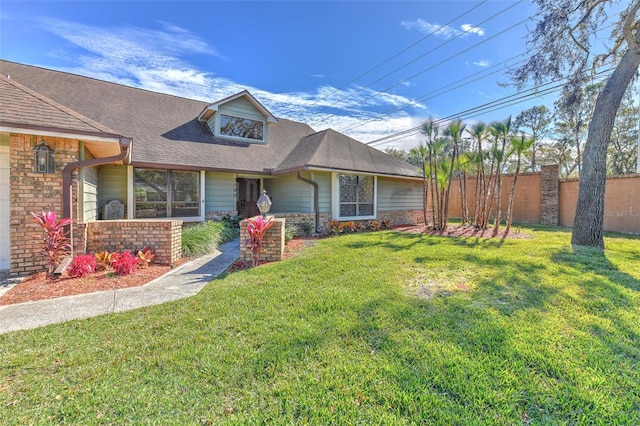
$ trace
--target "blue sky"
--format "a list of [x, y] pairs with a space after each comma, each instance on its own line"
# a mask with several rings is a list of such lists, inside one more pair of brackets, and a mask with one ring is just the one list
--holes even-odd
[[[232, 1], [1, 1], [0, 6], [0, 58], [50, 68], [191, 98], [214, 102], [246, 88], [276, 116], [309, 123], [316, 131], [330, 127], [366, 143], [417, 126], [428, 117], [448, 117], [515, 93], [515, 88], [498, 85], [508, 81], [504, 68], [525, 58], [527, 28], [533, 28], [533, 20], [525, 21], [537, 12], [528, 1], [323, 1]], [[546, 104], [552, 107], [553, 98], [536, 98], [490, 112], [463, 115], [467, 122], [501, 120], [534, 105]], [[381, 149], [390, 146], [408, 150], [419, 143], [419, 135], [371, 145]]]

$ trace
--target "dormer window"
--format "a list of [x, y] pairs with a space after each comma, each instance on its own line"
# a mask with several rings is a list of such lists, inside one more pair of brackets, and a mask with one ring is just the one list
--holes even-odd
[[264, 122], [256, 120], [224, 114], [220, 114], [220, 136], [228, 136], [249, 139], [260, 141], [264, 141]]
[[206, 123], [215, 137], [231, 139], [249, 143], [266, 144], [269, 139], [269, 125], [278, 122], [276, 118], [247, 91], [244, 91], [207, 106], [198, 117], [199, 121]]

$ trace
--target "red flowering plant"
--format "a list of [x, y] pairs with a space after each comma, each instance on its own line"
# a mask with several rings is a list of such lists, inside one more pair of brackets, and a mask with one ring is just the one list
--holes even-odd
[[82, 255], [78, 255], [74, 257], [67, 271], [67, 276], [72, 278], [89, 276], [95, 272], [97, 263], [96, 257], [92, 254], [84, 254]]
[[125, 251], [125, 252], [118, 254], [112, 265], [113, 268], [116, 275], [127, 275], [131, 274], [135, 272], [138, 266], [138, 258], [133, 255], [129, 251]]
[[69, 254], [71, 250], [71, 245], [65, 227], [73, 223], [70, 218], [57, 219], [56, 215], [53, 211], [45, 212], [43, 211], [41, 215], [34, 212], [30, 212], [35, 222], [41, 226], [45, 232], [42, 238], [42, 251], [47, 261], [47, 271], [50, 276], [53, 273], [61, 259]]
[[266, 222], [262, 216], [258, 216], [254, 218], [247, 219], [247, 230], [249, 237], [246, 242], [246, 244], [250, 249], [252, 253], [252, 263], [254, 267], [258, 265], [260, 259], [260, 255], [263, 250], [264, 238], [268, 229], [270, 229], [273, 224], [270, 218]]

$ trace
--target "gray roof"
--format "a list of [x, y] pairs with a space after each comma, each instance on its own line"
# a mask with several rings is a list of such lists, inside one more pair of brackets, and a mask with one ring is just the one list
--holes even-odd
[[[168, 95], [62, 72], [0, 60], [0, 73], [23, 86], [32, 95], [50, 101], [77, 121], [70, 120], [60, 114], [36, 113], [28, 106], [16, 111], [11, 120], [23, 120], [26, 125], [36, 116], [46, 120], [49, 126], [77, 128], [84, 126], [92, 127], [94, 131], [112, 132], [133, 139], [132, 161], [134, 165], [259, 173], [274, 173], [315, 168], [415, 177], [419, 176], [413, 166], [332, 130], [327, 130], [317, 133], [306, 124], [280, 118], [269, 126], [268, 144], [250, 144], [214, 137], [206, 125], [197, 118], [210, 103]], [[2, 109], [16, 98], [5, 92], [6, 83], [2, 87]]]

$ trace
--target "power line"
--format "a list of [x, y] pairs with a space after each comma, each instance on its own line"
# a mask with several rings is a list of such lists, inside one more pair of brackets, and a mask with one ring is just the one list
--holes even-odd
[[[506, 32], [533, 18], [529, 17], [514, 25], [456, 54], [409, 77], [404, 79], [397, 83], [375, 93], [362, 101], [365, 102], [386, 92], [391, 89], [409, 81], [418, 76], [462, 54]], [[471, 31], [471, 28], [453, 38], [442, 43], [432, 50], [397, 68], [393, 71], [374, 81], [362, 87], [346, 96], [340, 98], [326, 107], [333, 106], [350, 98], [356, 94], [398, 71], [415, 62], [430, 53], [459, 38], [463, 35]], [[493, 19], [525, 0], [519, 0], [519, 1], [503, 9], [479, 23], [472, 26], [472, 28], [477, 27]], [[314, 124], [322, 124], [336, 114], [330, 114], [322, 118], [320, 122]]]
[[[449, 25], [477, 8], [489, 0], [484, 0], [457, 16], [445, 24], [439, 26], [425, 36], [408, 46], [372, 68], [363, 73], [321, 98], [312, 103], [310, 106], [314, 106], [319, 102], [328, 98], [335, 93], [343, 89], [391, 61], [420, 43]], [[335, 105], [332, 104], [328, 106]]]
[[[469, 109], [435, 120], [436, 123], [442, 123], [455, 118], [469, 118], [508, 107], [519, 103], [530, 98], [544, 96], [557, 91], [561, 90], [565, 79], [560, 79], [545, 83], [534, 87]], [[421, 125], [366, 143], [368, 145], [387, 143], [402, 139], [418, 134], [422, 126]], [[613, 70], [613, 68], [609, 68], [595, 74], [596, 77]], [[552, 87], [542, 88], [555, 83], [559, 83]], [[586, 79], [593, 77], [587, 77]]]

